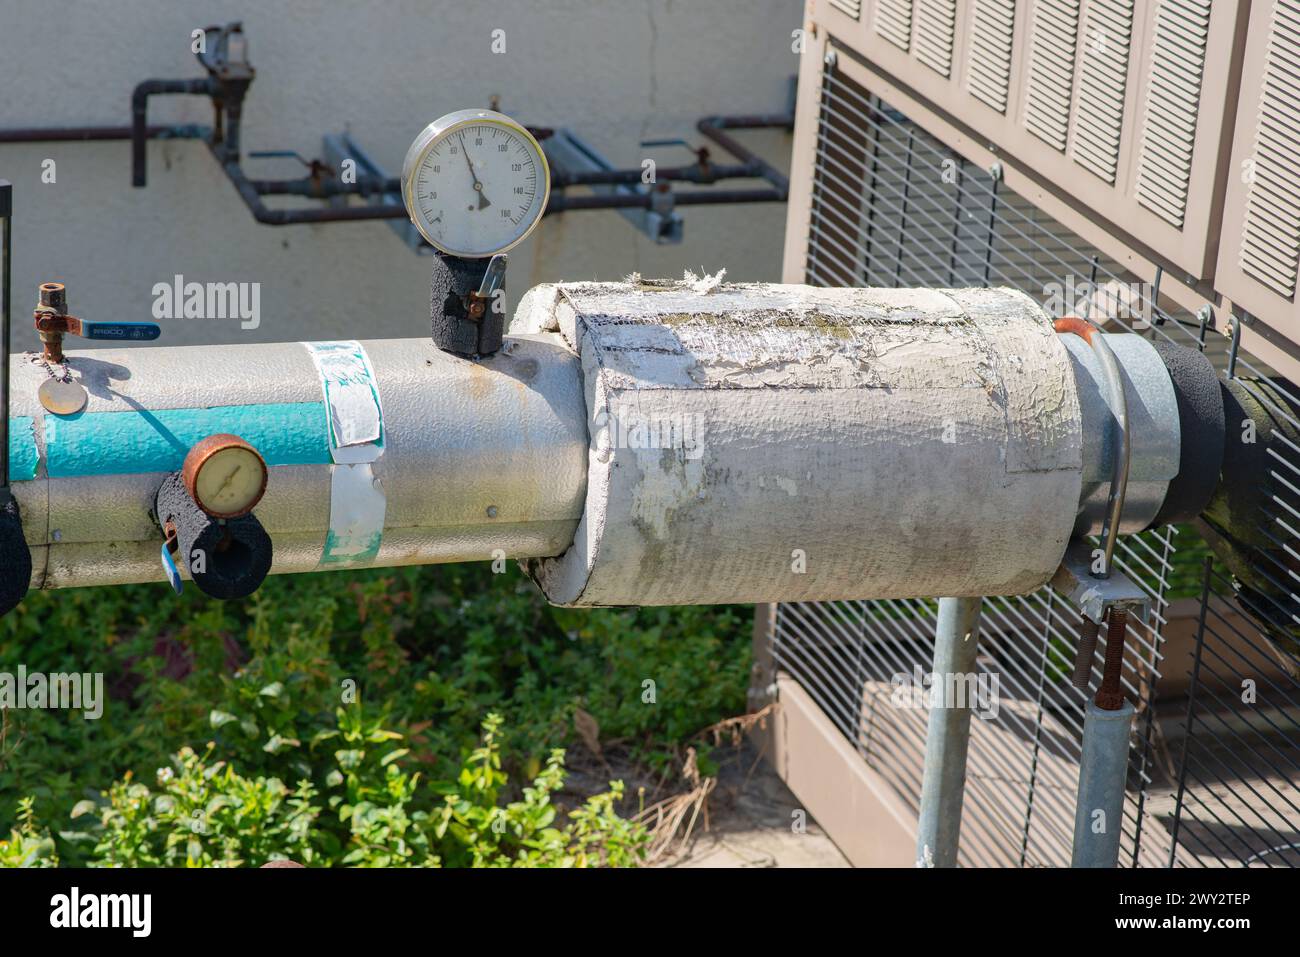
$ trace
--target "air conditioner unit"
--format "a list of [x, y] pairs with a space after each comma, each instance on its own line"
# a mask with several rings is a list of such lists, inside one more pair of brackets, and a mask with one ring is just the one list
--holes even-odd
[[[1300, 665], [1294, 631], [1300, 619], [1300, 389], [1300, 317], [1295, 300], [1300, 254], [1300, 2], [1212, 3], [1208, 0], [809, 0], [800, 73], [783, 280], [830, 286], [1012, 286], [1036, 297], [1055, 313], [1081, 312], [1114, 328], [1198, 348], [1220, 369], [1224, 388], [1271, 416], [1273, 426], [1257, 482], [1243, 482], [1234, 494], [1259, 496], [1266, 518], [1255, 534], [1209, 556], [1193, 528], [1169, 528], [1123, 537], [1116, 563], [1149, 594], [1150, 622], [1129, 627], [1124, 683], [1139, 712], [1132, 731], [1121, 857], [1122, 866], [1297, 866], [1293, 834], [1300, 826]], [[768, 751], [796, 794], [856, 864], [912, 864], [925, 742], [925, 717], [898, 706], [894, 692], [934, 650], [934, 604], [927, 601], [866, 601], [759, 606], [753, 701], [779, 700]], [[1085, 698], [1069, 683], [1079, 617], [1048, 590], [984, 602], [980, 673], [1001, 679], [1001, 714], [972, 729], [959, 862], [974, 865], [1067, 865]], [[1242, 701], [1243, 681], [1269, 686], [1266, 703]]]

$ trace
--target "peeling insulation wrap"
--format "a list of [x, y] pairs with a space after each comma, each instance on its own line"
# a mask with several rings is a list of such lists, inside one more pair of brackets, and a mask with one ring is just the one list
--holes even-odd
[[1063, 557], [1081, 493], [1081, 417], [1070, 360], [1048, 317], [1032, 300], [1015, 290], [903, 290], [631, 281], [627, 283], [543, 285], [525, 294], [512, 325], [512, 334], [558, 332], [581, 357], [590, 439], [585, 509], [572, 546], [558, 558], [528, 561], [527, 568], [552, 602], [570, 605], [649, 605], [886, 597], [1003, 595], [1028, 592], [1047, 581]]

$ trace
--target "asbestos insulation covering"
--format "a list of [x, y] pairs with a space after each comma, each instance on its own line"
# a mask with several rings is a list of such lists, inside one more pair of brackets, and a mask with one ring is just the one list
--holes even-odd
[[591, 439], [585, 509], [572, 546], [558, 558], [528, 561], [526, 567], [553, 603], [575, 605], [659, 605], [753, 601], [1019, 594], [1044, 584], [1066, 549], [1081, 492], [1081, 414], [1069, 358], [1046, 313], [1026, 295], [1009, 289], [926, 290], [846, 289], [720, 283], [719, 279], [648, 283], [631, 276], [628, 282], [542, 285], [524, 295], [510, 333], [557, 332], [580, 355]]

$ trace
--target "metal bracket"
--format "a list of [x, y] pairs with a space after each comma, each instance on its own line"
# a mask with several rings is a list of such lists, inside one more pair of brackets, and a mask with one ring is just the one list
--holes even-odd
[[473, 321], [481, 320], [497, 291], [502, 286], [508, 262], [508, 256], [502, 252], [492, 257], [477, 291], [472, 291], [467, 295], [466, 309], [468, 317]]
[[[332, 171], [331, 175], [337, 176], [345, 160], [355, 161], [357, 181], [361, 182], [368, 178], [376, 182], [391, 179], [391, 175], [346, 133], [324, 135], [322, 142], [323, 165]], [[401, 218], [391, 218], [386, 221], [395, 234], [412, 250], [422, 256], [433, 255], [438, 251], [427, 242], [404, 213]], [[381, 206], [390, 206], [405, 210], [404, 204], [399, 192], [382, 192], [372, 197], [371, 202]], [[335, 209], [348, 206], [348, 195], [336, 195], [329, 198], [328, 205]]]
[[1108, 579], [1093, 576], [1094, 550], [1089, 542], [1076, 538], [1069, 545], [1061, 564], [1051, 580], [1052, 587], [1074, 605], [1083, 616], [1099, 625], [1104, 623], [1111, 607], [1121, 608], [1145, 622], [1149, 611], [1150, 600], [1145, 591], [1118, 570], [1113, 570]]
[[[670, 192], [661, 192], [652, 197], [656, 208], [634, 207], [616, 209], [618, 213], [659, 244], [679, 244], [683, 239], [684, 224], [680, 215], [673, 208], [674, 198]], [[577, 172], [611, 171], [616, 168], [603, 156], [569, 129], [556, 129], [551, 136], [541, 142], [552, 167]], [[654, 186], [615, 184], [611, 185], [591, 185], [591, 191], [597, 195], [644, 195], [655, 191]]]

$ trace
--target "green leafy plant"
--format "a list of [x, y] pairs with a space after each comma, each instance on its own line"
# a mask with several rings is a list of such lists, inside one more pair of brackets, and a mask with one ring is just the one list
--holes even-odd
[[59, 863], [54, 841], [47, 830], [40, 827], [36, 819], [31, 796], [19, 800], [17, 804], [17, 825], [10, 833], [8, 840], [0, 840], [0, 867], [12, 868], [57, 867]]
[[[304, 779], [291, 789], [275, 777], [244, 777], [225, 761], [213, 760], [214, 743], [201, 754], [184, 747], [167, 767], [159, 768], [153, 788], [126, 775], [97, 800], [81, 801], [72, 814], [92, 820], [85, 834], [95, 840], [93, 863], [100, 866], [254, 866], [284, 858], [308, 865], [377, 867], [459, 865], [486, 866], [636, 866], [648, 840], [643, 827], [619, 816], [615, 806], [623, 799], [621, 783], [563, 815], [551, 799], [564, 785], [563, 751], [552, 752], [545, 769], [516, 801], [504, 801], [509, 779], [501, 768], [499, 715], [490, 715], [483, 724], [481, 744], [468, 755], [455, 781], [422, 787], [420, 774], [399, 767], [409, 753], [398, 735], [353, 708], [337, 710], [337, 728], [317, 736], [311, 747], [332, 752], [325, 793]], [[0, 852], [0, 861], [35, 859], [41, 841], [52, 844], [36, 830], [27, 801], [25, 825], [11, 854]]]
[[[520, 802], [518, 833], [537, 843], [546, 828], [525, 822], [555, 798], [549, 771], [555, 750], [574, 741], [574, 718], [581, 708], [632, 758], [663, 768], [698, 729], [744, 710], [749, 668], [750, 609], [743, 607], [566, 610], [550, 608], [522, 574], [493, 574], [486, 565], [449, 565], [273, 577], [249, 600], [226, 603], [209, 600], [193, 589], [176, 598], [165, 585], [31, 593], [17, 610], [0, 620], [0, 661], [38, 671], [102, 672], [108, 698], [100, 721], [61, 711], [0, 711], [0, 835], [18, 823], [4, 814], [29, 795], [42, 821], [67, 821], [73, 807], [90, 798], [98, 811], [116, 782], [152, 783], [155, 772], [190, 747], [210, 767], [224, 761], [219, 788], [285, 786], [287, 796], [306, 781], [321, 812], [312, 829], [316, 863], [350, 866], [455, 863], [517, 861], [531, 850], [521, 836], [488, 832], [476, 850], [434, 834], [426, 847], [419, 842], [444, 809], [444, 797], [427, 782], [457, 782], [469, 755], [481, 747], [480, 726], [488, 713], [502, 716], [492, 738], [505, 784], [496, 786], [498, 809]], [[94, 862], [102, 835], [81, 829], [52, 834], [60, 863], [74, 867]], [[210, 860], [254, 860], [248, 845], [202, 845]], [[622, 851], [584, 855], [577, 849], [573, 861], [623, 861]], [[378, 729], [401, 737], [363, 740]], [[185, 863], [188, 839], [170, 859]], [[392, 796], [405, 787], [413, 790], [410, 800]]]

